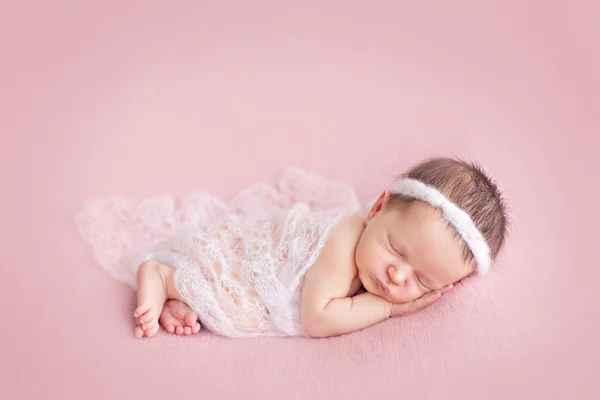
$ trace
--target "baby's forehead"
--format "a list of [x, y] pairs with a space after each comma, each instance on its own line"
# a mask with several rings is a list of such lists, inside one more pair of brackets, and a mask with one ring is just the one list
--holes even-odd
[[442, 257], [463, 260], [453, 256], [462, 256], [464, 249], [464, 243], [448, 220], [443, 216], [442, 212], [426, 203], [419, 201], [415, 201], [398, 210], [390, 215], [393, 232], [415, 251], [424, 252], [431, 258]]

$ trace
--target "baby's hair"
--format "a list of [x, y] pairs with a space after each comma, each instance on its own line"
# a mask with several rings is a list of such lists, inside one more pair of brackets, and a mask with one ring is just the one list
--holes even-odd
[[[492, 260], [494, 260], [504, 245], [509, 225], [509, 217], [506, 202], [496, 183], [486, 174], [481, 166], [476, 163], [450, 158], [441, 157], [429, 159], [414, 166], [401, 176], [401, 178], [410, 178], [418, 180], [436, 189], [443, 194], [458, 207], [467, 212], [486, 240], [490, 249]], [[392, 194], [391, 199], [393, 203], [402, 204], [409, 204], [416, 200], [402, 195]], [[469, 262], [473, 261], [473, 254], [461, 239], [465, 260]], [[447, 225], [455, 231], [458, 238], [458, 234], [450, 224]]]

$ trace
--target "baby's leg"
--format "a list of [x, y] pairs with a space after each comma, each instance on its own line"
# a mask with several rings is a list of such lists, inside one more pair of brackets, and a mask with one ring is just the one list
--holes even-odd
[[175, 270], [165, 265], [151, 260], [143, 262], [138, 269], [137, 276], [137, 307], [134, 313], [135, 318], [138, 325], [135, 330], [135, 335], [138, 339], [144, 336], [151, 337], [157, 333], [159, 328], [158, 321], [164, 306], [166, 300], [171, 299], [183, 301], [181, 297], [175, 288], [173, 277]]

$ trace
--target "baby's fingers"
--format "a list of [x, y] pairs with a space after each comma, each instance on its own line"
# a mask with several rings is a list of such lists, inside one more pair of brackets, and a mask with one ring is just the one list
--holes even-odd
[[447, 292], [453, 288], [453, 284], [449, 284], [433, 292], [438, 292], [442, 294], [446, 293]]
[[453, 288], [453, 284], [449, 284], [439, 289], [431, 291], [420, 297], [419, 299], [425, 299], [429, 297], [434, 296], [441, 295], [447, 292]]
[[430, 305], [441, 298], [442, 293], [438, 291], [434, 291], [436, 292], [431, 292], [424, 296], [420, 298], [413, 301], [409, 308], [408, 312], [415, 312], [420, 310]]
[[453, 284], [450, 284], [434, 291], [430, 292], [420, 298], [424, 300], [429, 300], [429, 296], [435, 299], [432, 302], [438, 299], [444, 294], [449, 291], [453, 288]]
[[453, 288], [452, 283], [437, 290], [428, 293], [419, 298], [407, 303], [397, 304], [392, 304], [392, 316], [395, 317], [406, 314], [415, 312], [425, 308], [441, 298], [442, 295]]
[[430, 292], [414, 301], [410, 305], [408, 312], [413, 312], [418, 311], [430, 305], [441, 298], [442, 295], [452, 289], [453, 285], [449, 283], [449, 285], [443, 287], [437, 290]]

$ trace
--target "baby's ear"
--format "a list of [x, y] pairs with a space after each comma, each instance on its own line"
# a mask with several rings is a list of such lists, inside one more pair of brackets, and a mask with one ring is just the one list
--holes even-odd
[[367, 216], [367, 222], [368, 222], [378, 213], [383, 209], [385, 208], [388, 203], [390, 198], [390, 193], [387, 189], [383, 191], [383, 192], [373, 204], [371, 207], [369, 212]]

